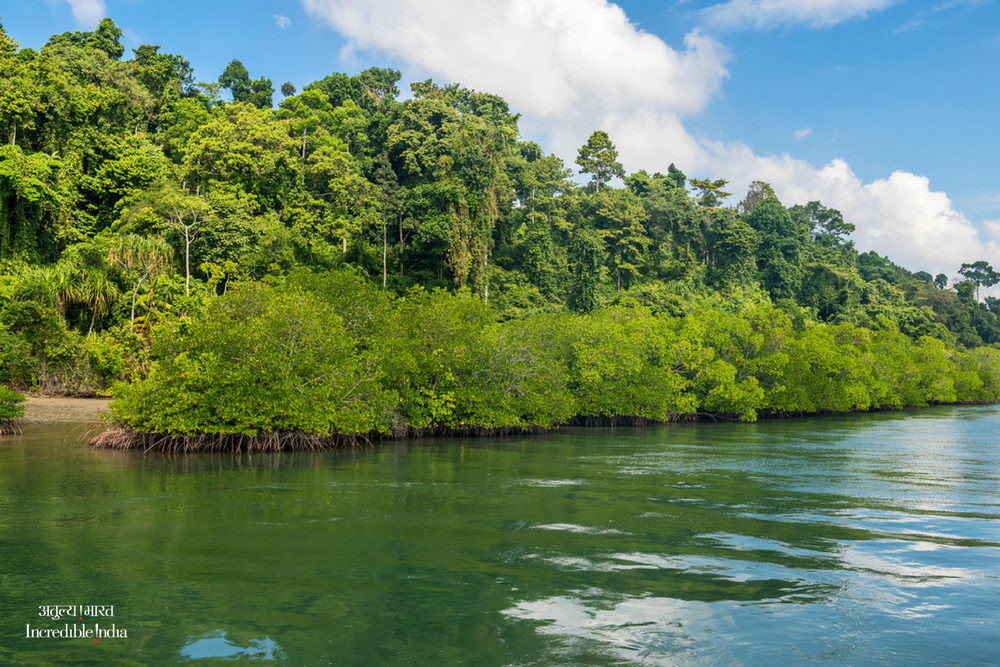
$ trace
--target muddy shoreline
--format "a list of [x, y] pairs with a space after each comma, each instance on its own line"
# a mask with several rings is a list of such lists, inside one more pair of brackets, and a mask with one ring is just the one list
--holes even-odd
[[25, 422], [30, 423], [59, 422], [97, 422], [101, 420], [103, 414], [108, 414], [108, 405], [111, 399], [105, 398], [32, 397], [29, 396], [26, 403]]

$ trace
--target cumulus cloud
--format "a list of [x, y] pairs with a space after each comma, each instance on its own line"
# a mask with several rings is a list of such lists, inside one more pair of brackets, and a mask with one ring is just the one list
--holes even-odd
[[97, 26], [101, 19], [106, 16], [106, 8], [103, 0], [67, 0], [75, 20], [80, 26], [88, 28], [93, 28]]
[[352, 48], [376, 48], [404, 60], [422, 70], [443, 75], [466, 86], [502, 94], [519, 111], [548, 119], [587, 115], [607, 110], [624, 110], [637, 106], [666, 108], [683, 115], [701, 110], [719, 88], [726, 71], [727, 52], [717, 41], [697, 31], [685, 37], [684, 50], [674, 50], [657, 37], [637, 29], [619, 7], [604, 0], [439, 0], [432, 11], [424, 0], [300, 0], [309, 14], [322, 18], [348, 39]]
[[812, 132], [811, 128], [804, 128], [794, 132], [794, 137], [796, 140], [800, 140], [804, 139], [809, 136]]
[[770, 29], [788, 25], [795, 25], [813, 28], [825, 28], [850, 20], [864, 17], [870, 12], [882, 10], [893, 4], [896, 0], [732, 0], [703, 9], [702, 14], [708, 24], [718, 28], [731, 29]]
[[[841, 211], [858, 228], [854, 236], [860, 250], [874, 249], [907, 268], [953, 274], [962, 262], [974, 261], [1000, 248], [1000, 223], [993, 237], [985, 227], [982, 233], [954, 207], [945, 193], [933, 191], [927, 178], [901, 171], [867, 184], [841, 159], [820, 167], [787, 155], [758, 156], [745, 144], [714, 141], [690, 133], [683, 119], [705, 108], [727, 78], [727, 48], [699, 30], [687, 34], [682, 48], [674, 48], [632, 24], [620, 8], [604, 0], [440, 0], [432, 11], [423, 0], [299, 0], [309, 14], [323, 20], [345, 37], [351, 50], [380, 50], [424, 74], [503, 96], [522, 117], [520, 125], [525, 135], [542, 138], [546, 147], [572, 165], [578, 149], [595, 128], [608, 131], [627, 170], [665, 171], [671, 161], [692, 176], [729, 179], [735, 202], [752, 180], [768, 181], [786, 205], [818, 200]], [[712, 8], [719, 19], [752, 10], [762, 13], [753, 25], [767, 25], [778, 20], [820, 27], [886, 7], [890, 0], [734, 0]], [[810, 133], [807, 128], [796, 133], [802, 139]]]
[[287, 28], [291, 24], [291, 20], [289, 17], [277, 14], [273, 14], [274, 18], [279, 28], [283, 30]]

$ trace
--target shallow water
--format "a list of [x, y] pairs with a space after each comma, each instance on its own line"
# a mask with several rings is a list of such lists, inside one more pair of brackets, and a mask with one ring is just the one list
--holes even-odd
[[[159, 664], [392, 665], [757, 665], [822, 663], [832, 665], [979, 665], [1000, 663], [1000, 407], [957, 407], [898, 413], [737, 424], [699, 424], [637, 429], [569, 429], [542, 437], [426, 440], [352, 451], [304, 454], [159, 456], [93, 451], [73, 439], [86, 427], [72, 422], [30, 423], [22, 436], [0, 438], [0, 664], [134, 665]], [[39, 617], [39, 606], [50, 605], [114, 605], [113, 617]], [[123, 636], [68, 638], [26, 637], [33, 629], [108, 628]]]

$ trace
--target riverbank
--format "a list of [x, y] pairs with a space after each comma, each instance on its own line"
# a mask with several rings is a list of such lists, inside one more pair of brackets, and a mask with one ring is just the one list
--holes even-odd
[[104, 414], [109, 414], [110, 398], [78, 398], [56, 397], [29, 397], [25, 404], [25, 421], [30, 423], [53, 422], [98, 422]]
[[[426, 437], [459, 438], [550, 434], [564, 427], [602, 428], [613, 427], [635, 428], [661, 426], [683, 422], [750, 423], [733, 415], [699, 413], [678, 415], [671, 420], [653, 420], [630, 417], [605, 418], [575, 417], [563, 423], [544, 427], [526, 428], [520, 427], [465, 429], [444, 428], [415, 430], [409, 429], [393, 433], [373, 432], [362, 434], [340, 434], [326, 435], [297, 431], [276, 431], [253, 434], [229, 433], [144, 433], [112, 421], [89, 442], [99, 449], [135, 450], [177, 453], [234, 452], [319, 451]], [[928, 405], [886, 406], [864, 410], [784, 413], [767, 413], [759, 416], [759, 420], [768, 421], [895, 412], [931, 407], [961, 407], [997, 405], [995, 401], [938, 403]]]
[[797, 323], [784, 311], [764, 302], [732, 311], [721, 305], [677, 317], [635, 305], [607, 307], [587, 314], [552, 313], [499, 323], [476, 295], [416, 291], [398, 302], [346, 277], [330, 274], [279, 290], [264, 284], [244, 284], [213, 300], [202, 314], [156, 336], [147, 376], [116, 388], [111, 427], [92, 443], [104, 448], [179, 451], [317, 449], [429, 434], [485, 435], [547, 430], [568, 423], [661, 423], [704, 418], [750, 422], [771, 416], [859, 412], [938, 404], [994, 402], [1000, 400], [1000, 349], [951, 347], [928, 335], [913, 339], [892, 328], [870, 329], [851, 324]]

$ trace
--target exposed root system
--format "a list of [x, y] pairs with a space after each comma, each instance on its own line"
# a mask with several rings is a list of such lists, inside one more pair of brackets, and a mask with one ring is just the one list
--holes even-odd
[[167, 433], [142, 433], [117, 424], [104, 430], [91, 441], [92, 445], [98, 448], [125, 450], [159, 451], [174, 453], [219, 451], [234, 452], [251, 452], [289, 450], [300, 450], [315, 451], [370, 443], [369, 439], [362, 435], [346, 435], [325, 436], [298, 431], [286, 432], [273, 432], [253, 434]]
[[21, 425], [23, 420], [19, 418], [14, 419], [0, 419], [0, 435], [16, 435], [22, 433]]
[[390, 434], [378, 433], [321, 435], [298, 431], [274, 432], [251, 434], [169, 433], [143, 433], [119, 424], [113, 424], [90, 439], [90, 444], [97, 448], [120, 450], [135, 450], [174, 453], [217, 452], [255, 452], [288, 450], [299, 451], [314, 451], [371, 445], [375, 441], [397, 439], [407, 437], [424, 437], [446, 435], [479, 437], [541, 432], [547, 429], [514, 427], [454, 429], [411, 429]]

